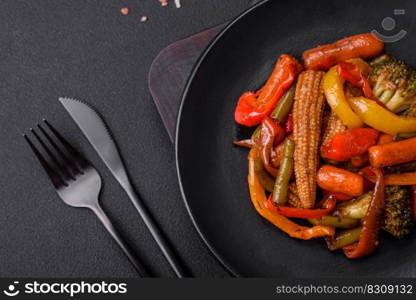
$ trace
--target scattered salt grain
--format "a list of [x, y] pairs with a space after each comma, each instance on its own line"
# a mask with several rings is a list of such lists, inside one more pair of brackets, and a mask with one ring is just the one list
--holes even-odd
[[[167, 6], [169, 4], [169, 0], [159, 0], [160, 4], [163, 6]], [[174, 1], [176, 8], [181, 8], [181, 4], [180, 0], [174, 0]]]
[[142, 16], [140, 20], [142, 22], [146, 22], [148, 19], [148, 17], [146, 16]]
[[120, 14], [127, 15], [129, 14], [129, 8], [121, 8], [120, 12], [122, 13]]
[[160, 2], [162, 6], [167, 6], [168, 4], [168, 0], [159, 0], [159, 2]]

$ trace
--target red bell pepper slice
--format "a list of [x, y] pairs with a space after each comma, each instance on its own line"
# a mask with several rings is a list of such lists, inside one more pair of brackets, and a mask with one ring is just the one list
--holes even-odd
[[245, 139], [247, 140], [234, 141], [233, 143], [237, 146], [248, 148], [250, 149], [254, 147], [256, 143], [255, 142], [254, 140], [250, 139]]
[[388, 109], [387, 106], [373, 95], [372, 89], [368, 79], [369, 74], [364, 74], [360, 69], [358, 65], [348, 62], [342, 62], [337, 65], [337, 73], [344, 79], [349, 82], [353, 85], [362, 89], [365, 97], [373, 100], [383, 107]]
[[303, 67], [296, 59], [289, 55], [283, 54], [279, 59], [272, 74], [264, 86], [258, 92], [247, 92], [243, 93], [238, 102], [235, 112], [235, 121], [239, 124], [251, 127], [260, 123], [264, 117], [270, 115], [270, 114], [284, 93], [292, 84], [295, 80], [297, 75], [301, 71]]
[[351, 259], [367, 256], [374, 252], [378, 244], [378, 237], [383, 217], [384, 195], [384, 190], [385, 186], [384, 181], [384, 177], [381, 169], [373, 168], [371, 170], [374, 174], [376, 178], [376, 183], [370, 204], [362, 223], [363, 225], [358, 243], [347, 246], [343, 248], [344, 254]]
[[329, 142], [321, 146], [321, 154], [324, 158], [333, 160], [338, 161], [347, 161], [356, 156], [364, 155], [367, 152], [368, 148], [376, 144], [380, 133], [376, 130], [371, 128], [354, 128], [344, 132], [336, 134]]
[[365, 167], [360, 169], [358, 173], [358, 174], [362, 176], [370, 182], [374, 184], [376, 182], [377, 178], [373, 170], [373, 167], [371, 166], [367, 166]]
[[272, 149], [275, 145], [280, 143], [284, 139], [285, 133], [282, 127], [269, 117], [267, 115], [263, 120], [261, 126], [261, 132], [259, 144], [261, 158], [265, 168], [269, 173], [275, 177], [277, 176], [278, 170], [272, 166], [271, 157], [271, 153]]
[[324, 199], [323, 203], [322, 208], [316, 209], [307, 209], [299, 208], [284, 206], [276, 206], [273, 202], [271, 194], [268, 199], [266, 207], [273, 212], [278, 213], [283, 216], [288, 217], [308, 219], [311, 218], [319, 218], [323, 216], [329, 215], [334, 210], [336, 205], [336, 201], [335, 197], [329, 197]]
[[368, 191], [374, 188], [375, 182], [376, 184], [377, 179], [374, 172], [373, 171], [373, 167], [369, 166], [368, 166], [359, 170], [358, 174], [364, 177], [364, 191]]
[[324, 198], [332, 197], [336, 198], [337, 201], [341, 201], [340, 202], [349, 200], [353, 198], [354, 197], [343, 193], [336, 192], [332, 192], [325, 190], [323, 190]]
[[373, 95], [372, 90], [366, 75], [361, 71], [358, 65], [352, 63], [346, 62], [342, 62], [338, 64], [337, 69], [338, 74], [344, 79], [350, 83], [355, 86], [363, 89], [364, 94], [366, 98], [375, 99]]

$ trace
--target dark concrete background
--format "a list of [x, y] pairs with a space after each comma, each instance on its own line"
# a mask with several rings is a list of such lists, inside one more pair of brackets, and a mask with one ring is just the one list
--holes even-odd
[[[174, 276], [122, 189], [111, 176], [88, 143], [57, 101], [59, 96], [68, 96], [83, 99], [95, 106], [105, 117], [126, 162], [134, 184], [157, 221], [167, 234], [194, 276], [227, 276], [227, 274], [210, 254], [193, 227], [182, 202], [176, 177], [174, 150], [147, 89], [147, 74], [152, 61], [159, 51], [172, 42], [232, 18], [247, 8], [252, 0], [182, 0], [182, 9], [176, 9], [172, 2], [169, 7], [161, 7], [157, 0], [127, 0], [121, 1], [99, 0], [74, 1], [62, 0], [1, 0], [0, 5], [0, 243], [0, 277], [128, 277], [136, 275], [129, 263], [93, 214], [89, 210], [69, 208], [59, 199], [20, 134], [43, 118], [47, 118], [78, 148], [86, 155], [101, 173], [104, 184], [101, 196], [101, 203], [122, 233], [155, 276]], [[121, 7], [130, 7], [130, 14], [126, 16], [120, 14]], [[149, 16], [146, 23], [139, 22], [142, 15]]]

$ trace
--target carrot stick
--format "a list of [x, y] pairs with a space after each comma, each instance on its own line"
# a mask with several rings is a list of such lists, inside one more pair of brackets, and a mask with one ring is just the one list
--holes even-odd
[[326, 166], [321, 167], [317, 175], [317, 184], [323, 189], [328, 191], [338, 193], [342, 193], [351, 196], [358, 196], [364, 193], [364, 178], [360, 175], [350, 172], [346, 170], [334, 167], [329, 165], [324, 165]]
[[397, 142], [387, 143], [389, 144], [378, 145], [370, 147], [368, 151], [369, 153], [370, 163], [373, 167], [378, 168], [404, 163], [411, 161], [416, 160], [416, 138], [412, 138]]
[[391, 174], [385, 175], [385, 184], [388, 185], [416, 185], [416, 172], [411, 172], [407, 173]]
[[393, 142], [393, 138], [395, 138], [391, 135], [383, 133], [384, 134], [381, 134], [379, 138], [378, 145], [382, 145], [387, 144]]
[[304, 63], [307, 69], [318, 70], [326, 70], [340, 62], [353, 58], [360, 58], [365, 59], [376, 56], [382, 53], [384, 48], [384, 43], [373, 34], [369, 33], [348, 37], [327, 45], [321, 46], [308, 50], [303, 53], [303, 57]]
[[[385, 180], [385, 185], [416, 185], [416, 172], [407, 172], [409, 173], [405, 173], [389, 174], [384, 176]], [[369, 180], [374, 183], [376, 179], [374, 176], [372, 176], [366, 175], [365, 177]]]

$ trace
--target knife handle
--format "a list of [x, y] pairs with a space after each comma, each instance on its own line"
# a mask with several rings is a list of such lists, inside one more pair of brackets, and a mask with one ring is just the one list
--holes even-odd
[[141, 200], [131, 185], [130, 183], [126, 185], [122, 185], [128, 195], [152, 236], [177, 277], [180, 278], [189, 277], [188, 273], [181, 262], [178, 256], [175, 252], [170, 244], [151, 216]]
[[110, 220], [106, 214], [103, 210], [99, 204], [90, 207], [102, 223], [109, 233], [117, 243], [132, 264], [135, 269], [141, 277], [149, 277], [149, 275], [141, 263], [137, 258], [131, 249], [123, 239], [115, 228]]

